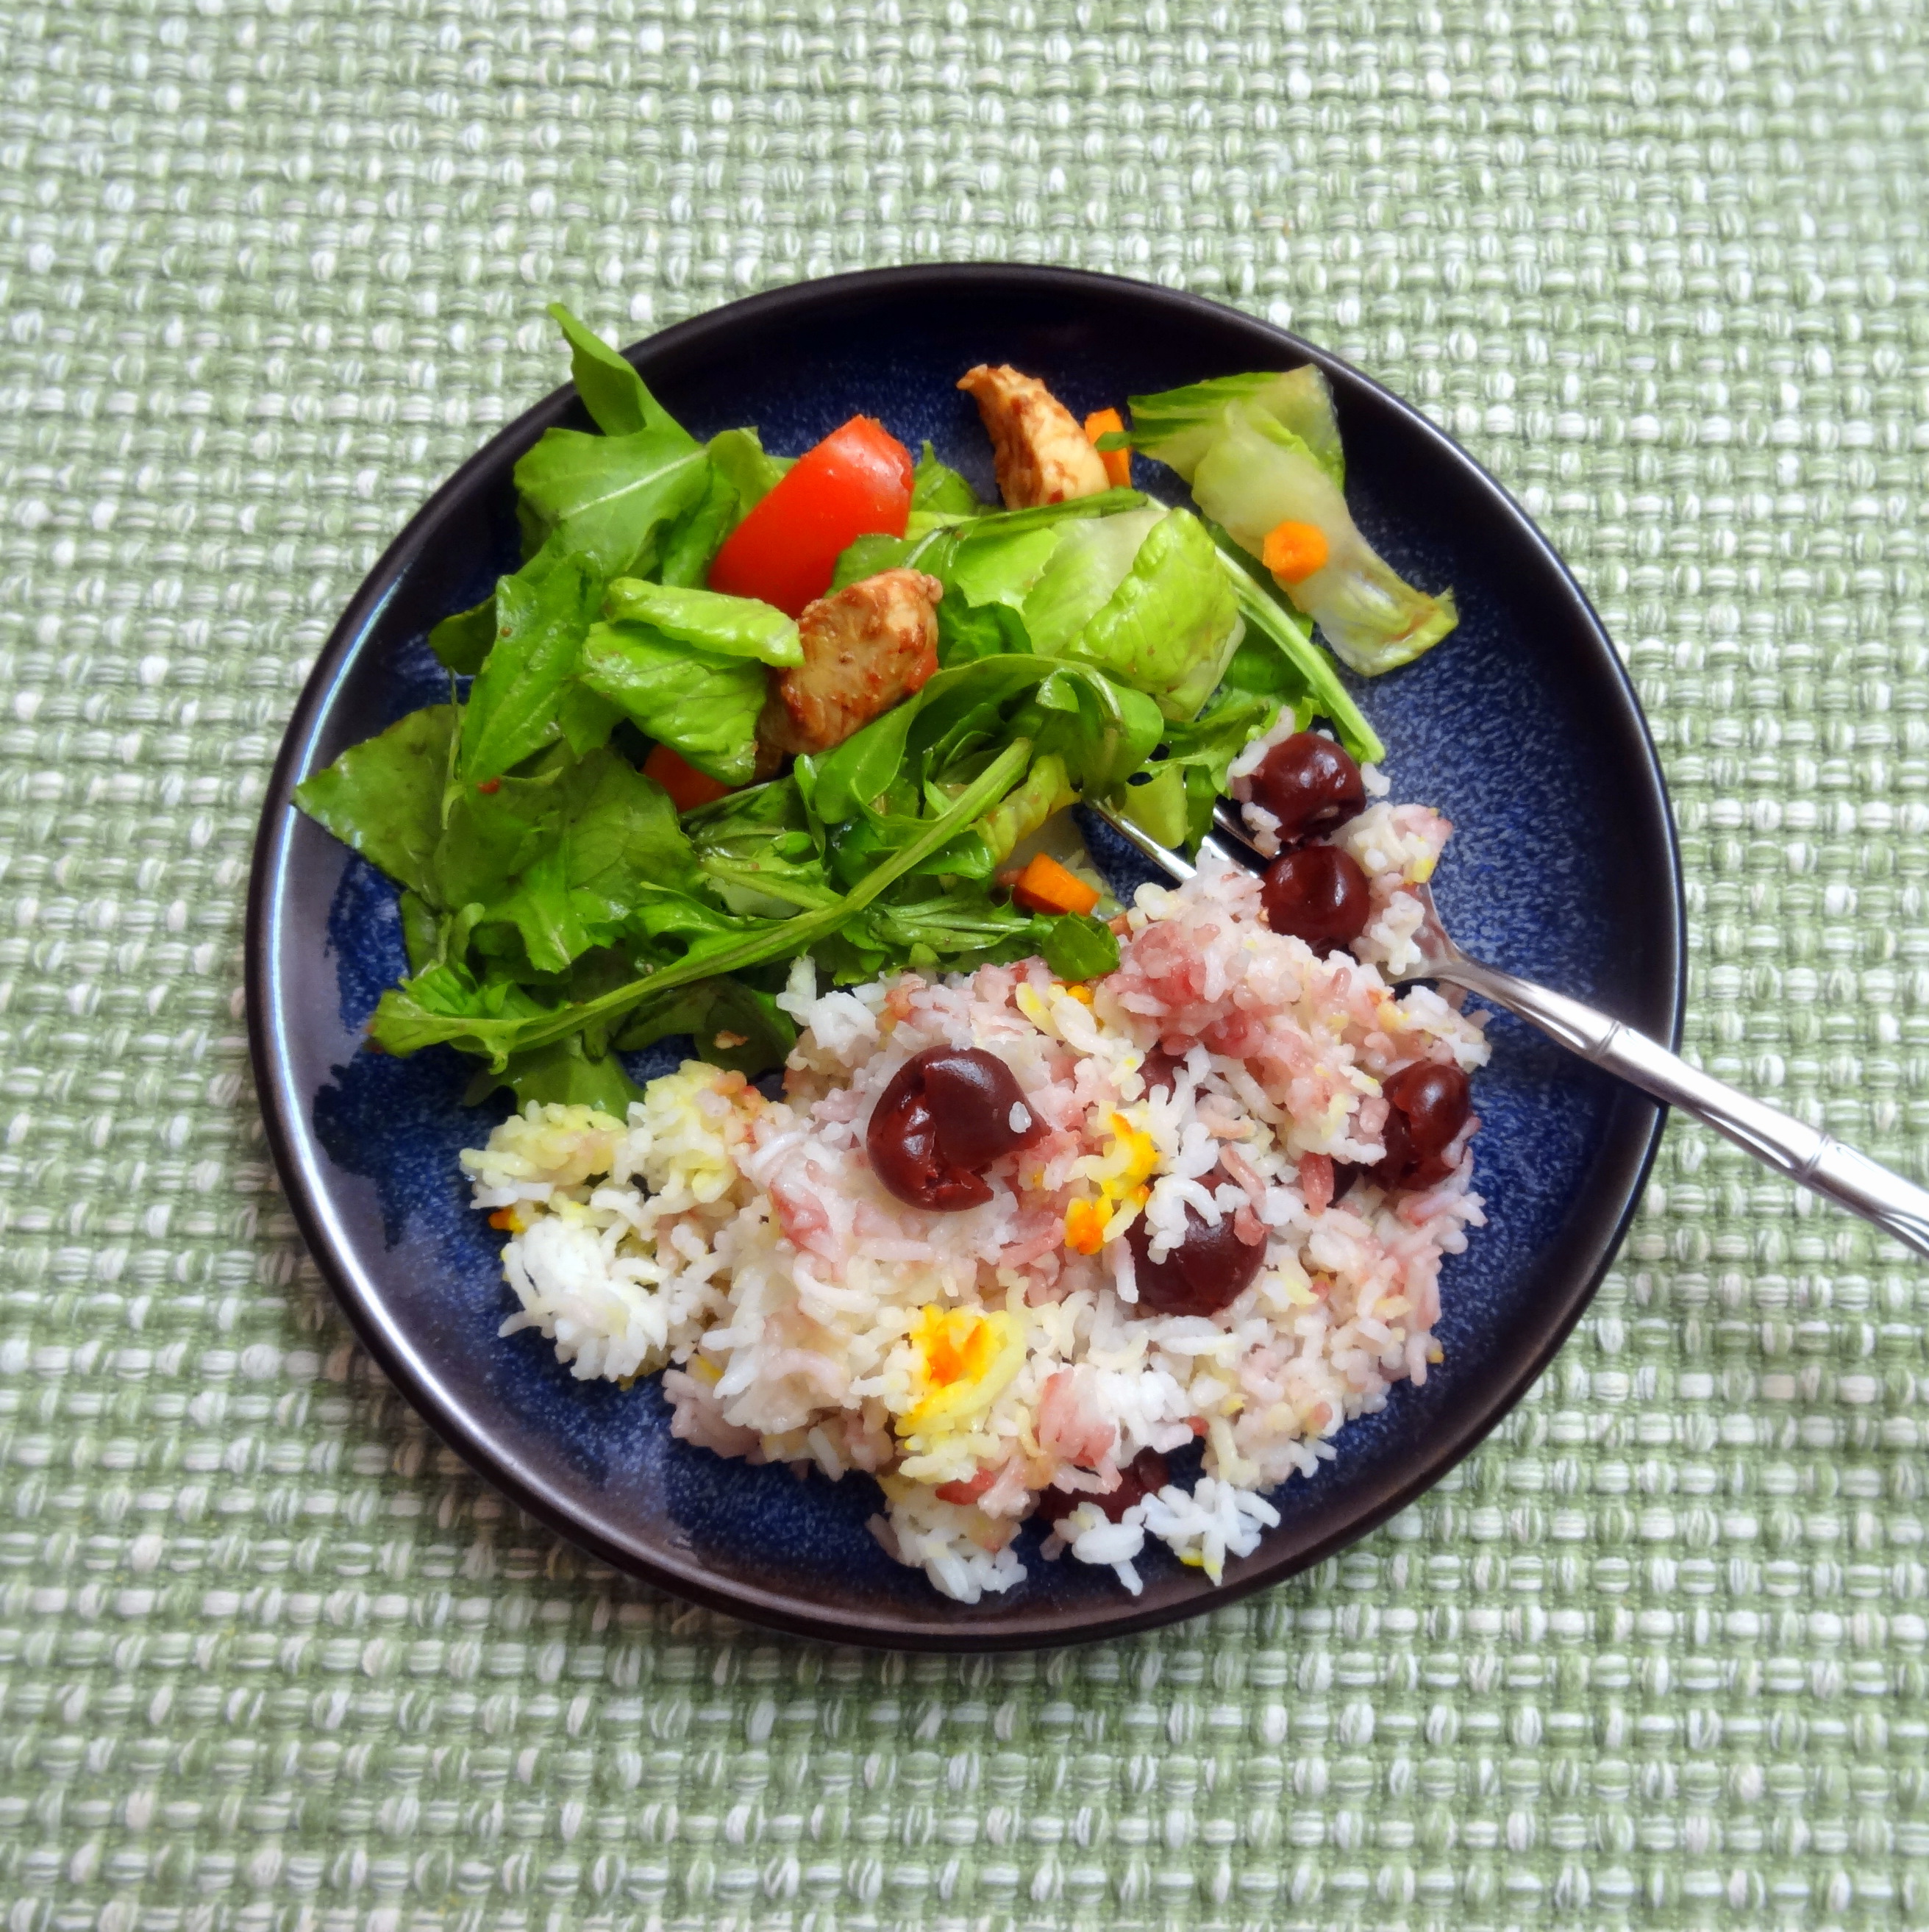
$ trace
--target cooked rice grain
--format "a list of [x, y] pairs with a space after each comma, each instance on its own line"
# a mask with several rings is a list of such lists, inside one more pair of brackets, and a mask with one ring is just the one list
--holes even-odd
[[[1470, 1186], [1472, 1120], [1447, 1180], [1390, 1196], [1363, 1178], [1336, 1202], [1331, 1162], [1369, 1165], [1383, 1154], [1384, 1079], [1420, 1058], [1478, 1068], [1488, 1056], [1479, 1021], [1424, 987], [1396, 993], [1372, 964], [1340, 952], [1326, 958], [1264, 926], [1252, 874], [1208, 863], [1186, 887], [1140, 890], [1117, 972], [1088, 988], [1066, 987], [1038, 960], [931, 981], [915, 975], [824, 993], [800, 962], [783, 1000], [802, 1028], [782, 1103], [700, 1062], [654, 1083], [624, 1123], [583, 1108], [532, 1106], [464, 1156], [478, 1206], [508, 1229], [503, 1270], [520, 1304], [503, 1332], [534, 1327], [579, 1377], [624, 1379], [662, 1367], [677, 1436], [719, 1454], [878, 1476], [887, 1506], [873, 1525], [884, 1548], [963, 1602], [1009, 1588], [1025, 1574], [1013, 1540], [1042, 1489], [1107, 1495], [1135, 1455], [1203, 1442], [1204, 1474], [1142, 1498], [1114, 1523], [1090, 1501], [1075, 1505], [1046, 1544], [1141, 1587], [1136, 1560], [1151, 1538], [1216, 1580], [1278, 1519], [1263, 1492], [1332, 1456], [1336, 1432], [1438, 1359], [1438, 1266], [1484, 1219]], [[910, 1054], [933, 1045], [988, 1048], [1007, 1062], [1046, 1136], [992, 1168], [992, 1199], [962, 1214], [928, 1214], [897, 1202], [869, 1172], [863, 1132], [876, 1098]], [[1266, 1262], [1252, 1286], [1216, 1316], [1158, 1316], [1138, 1306], [1128, 1231], [1142, 1216], [1155, 1259], [1181, 1234], [1188, 1208], [1264, 1238]], [[1427, 875], [1450, 828], [1425, 808], [1374, 804], [1340, 836], [1372, 874], [1376, 916], [1361, 950], [1400, 965], [1413, 880]], [[1180, 1060], [1168, 1092], [1148, 1091], [1140, 1070], [1154, 1046]]]

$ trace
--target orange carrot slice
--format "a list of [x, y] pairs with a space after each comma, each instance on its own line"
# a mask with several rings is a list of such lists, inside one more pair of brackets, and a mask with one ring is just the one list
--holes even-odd
[[1100, 893], [1048, 856], [1040, 852], [1030, 860], [1012, 886], [1013, 902], [1034, 913], [1089, 914], [1100, 902]]
[[[1112, 433], [1124, 433], [1124, 425], [1118, 410], [1107, 408], [1091, 412], [1084, 418], [1084, 430], [1088, 440], [1095, 445], [1102, 436]], [[1109, 482], [1114, 487], [1131, 487], [1131, 452], [1124, 448], [1099, 452]]]
[[1329, 557], [1329, 545], [1324, 533], [1317, 525], [1288, 519], [1276, 526], [1264, 537], [1261, 559], [1267, 568], [1282, 582], [1291, 585], [1303, 580], [1326, 566]]

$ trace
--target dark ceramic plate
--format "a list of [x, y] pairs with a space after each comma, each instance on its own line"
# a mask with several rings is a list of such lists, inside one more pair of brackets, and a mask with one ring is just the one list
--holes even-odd
[[[587, 422], [565, 388], [510, 425], [437, 492], [382, 559], [337, 627], [301, 699], [272, 779], [254, 865], [247, 937], [251, 1046], [274, 1156], [308, 1241], [370, 1351], [444, 1438], [515, 1502], [609, 1562], [707, 1604], [802, 1633], [917, 1648], [1009, 1648], [1118, 1634], [1175, 1619], [1294, 1573], [1356, 1538], [1418, 1496], [1480, 1439], [1541, 1371], [1586, 1304], [1618, 1245], [1654, 1154], [1662, 1111], [1502, 1016], [1478, 1090], [1477, 1179], [1490, 1224], [1444, 1272], [1443, 1366], [1341, 1434], [1336, 1462], [1274, 1495], [1283, 1521], [1216, 1592], [1196, 1572], [1149, 1551], [1136, 1600], [1105, 1572], [1038, 1558], [1036, 1531], [1024, 1533], [1029, 1580], [1006, 1596], [964, 1608], [884, 1558], [864, 1528], [878, 1500], [871, 1486], [728, 1462], [674, 1441], [655, 1378], [630, 1389], [575, 1383], [534, 1333], [496, 1339], [509, 1302], [490, 1230], [467, 1207], [456, 1151], [482, 1138], [503, 1109], [465, 1110], [464, 1066], [444, 1050], [400, 1061], [360, 1051], [363, 1024], [404, 962], [394, 890], [290, 805], [298, 780], [444, 688], [422, 640], [434, 620], [476, 602], [517, 558], [511, 467], [546, 427]], [[1428, 587], [1454, 585], [1463, 619], [1444, 646], [1360, 692], [1388, 747], [1396, 796], [1436, 803], [1459, 827], [1436, 885], [1449, 923], [1472, 951], [1594, 1003], [1664, 1040], [1677, 1037], [1682, 970], [1678, 866], [1660, 773], [1628, 680], [1593, 610], [1547, 543], [1493, 480], [1426, 420], [1334, 357], [1240, 314], [1151, 286], [1078, 273], [980, 266], [890, 270], [815, 282], [742, 302], [664, 332], [630, 352], [657, 394], [698, 435], [749, 422], [777, 451], [800, 450], [859, 410], [878, 416], [909, 445], [926, 437], [992, 495], [986, 440], [955, 378], [974, 362], [1006, 361], [1040, 375], [1078, 412], [1221, 373], [1318, 362], [1334, 386], [1357, 518], [1394, 566]]]

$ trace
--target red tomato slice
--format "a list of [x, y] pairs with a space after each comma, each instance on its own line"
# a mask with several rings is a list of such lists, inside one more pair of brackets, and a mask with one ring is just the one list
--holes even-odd
[[680, 814], [729, 795], [734, 788], [716, 780], [691, 766], [668, 746], [659, 742], [652, 748], [642, 768], [644, 774], [661, 784]]
[[873, 418], [856, 416], [801, 458], [725, 541], [709, 569], [708, 586], [719, 592], [761, 599], [797, 619], [808, 604], [827, 591], [838, 556], [856, 538], [868, 533], [902, 536], [910, 508], [914, 464], [907, 449]]

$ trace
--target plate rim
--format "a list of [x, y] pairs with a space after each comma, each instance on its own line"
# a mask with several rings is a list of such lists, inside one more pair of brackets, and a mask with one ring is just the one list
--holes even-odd
[[[355, 590], [318, 655], [288, 719], [265, 791], [251, 862], [244, 918], [244, 997], [250, 1058], [270, 1154], [303, 1241], [363, 1346], [438, 1438], [508, 1500], [603, 1563], [706, 1608], [800, 1636], [895, 1650], [944, 1652], [1025, 1651], [1127, 1636], [1225, 1606], [1313, 1567], [1361, 1539], [1425, 1493], [1478, 1447], [1539, 1381], [1586, 1310], [1622, 1246], [1658, 1154], [1669, 1109], [1657, 1102], [1639, 1157], [1623, 1163], [1624, 1198], [1588, 1276], [1570, 1291], [1569, 1306], [1493, 1400], [1440, 1425], [1442, 1438], [1399, 1479], [1384, 1479], [1339, 1526], [1268, 1558], [1266, 1547], [1229, 1569], [1222, 1585], [1145, 1607], [1132, 1598], [1074, 1612], [1053, 1606], [975, 1631], [968, 1623], [920, 1624], [914, 1614], [814, 1609], [801, 1599], [712, 1573], [697, 1556], [646, 1555], [612, 1543], [572, 1509], [567, 1496], [514, 1466], [444, 1388], [340, 1246], [328, 1187], [298, 1128], [302, 1106], [278, 1043], [280, 914], [298, 816], [292, 793], [307, 772], [337, 695], [404, 576], [476, 482], [567, 414], [576, 400], [574, 383], [566, 382], [488, 436], [410, 516]], [[622, 352], [643, 373], [717, 334], [838, 303], [962, 283], [1090, 301], [1124, 293], [1202, 322], [1233, 321], [1273, 338], [1281, 350], [1370, 392], [1490, 493], [1539, 554], [1610, 668], [1617, 703], [1600, 728], [1620, 740], [1651, 788], [1642, 805], [1658, 818], [1668, 890], [1656, 894], [1654, 938], [1669, 974], [1666, 1045], [1679, 1047], [1687, 989], [1686, 907], [1678, 836], [1664, 768], [1625, 662], [1567, 562], [1511, 493], [1444, 428], [1343, 358], [1246, 310], [1160, 284], [1080, 269], [976, 262], [904, 265], [801, 280], [718, 305], [631, 344]]]

